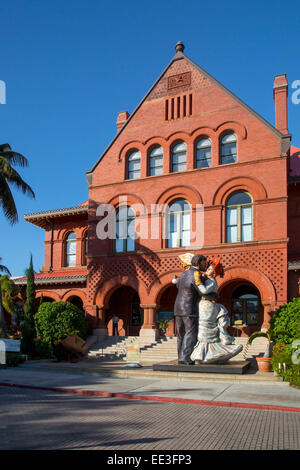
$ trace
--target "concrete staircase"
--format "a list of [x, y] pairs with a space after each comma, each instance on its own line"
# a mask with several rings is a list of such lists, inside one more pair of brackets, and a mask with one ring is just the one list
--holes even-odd
[[[140, 348], [140, 361], [156, 363], [169, 361], [177, 359], [177, 337], [169, 337], [159, 338], [156, 342], [150, 343], [143, 339], [137, 336], [129, 336], [127, 337], [108, 337], [104, 340], [95, 342], [88, 351], [87, 356], [91, 358], [118, 359], [122, 359], [126, 360], [126, 348], [128, 344], [139, 344]], [[247, 342], [248, 338], [244, 337], [235, 338], [235, 344], [243, 344], [243, 351], [232, 359], [232, 361], [241, 361], [246, 359], [250, 359], [256, 356], [261, 355], [265, 352], [267, 344], [267, 338], [258, 338], [254, 340], [251, 346], [247, 346]]]

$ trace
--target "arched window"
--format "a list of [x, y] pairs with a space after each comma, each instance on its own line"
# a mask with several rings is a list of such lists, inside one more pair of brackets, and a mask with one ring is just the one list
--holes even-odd
[[163, 150], [161, 146], [155, 146], [149, 153], [148, 162], [149, 166], [149, 170], [148, 172], [149, 176], [159, 175], [163, 174]]
[[75, 232], [70, 232], [72, 233], [69, 233], [65, 240], [65, 266], [70, 267], [76, 266], [76, 236]]
[[167, 246], [171, 248], [189, 246], [190, 242], [191, 211], [189, 203], [183, 199], [178, 199], [171, 204], [168, 208], [167, 215]]
[[86, 232], [83, 238], [82, 243], [82, 264], [85, 266], [87, 263], [88, 244], [88, 232]]
[[184, 141], [180, 141], [173, 145], [171, 152], [171, 171], [174, 172], [185, 171], [186, 169], [186, 144]]
[[226, 242], [230, 243], [247, 241], [251, 241], [253, 236], [252, 223], [252, 199], [249, 193], [242, 191], [238, 191], [231, 194], [226, 201]]
[[118, 210], [116, 216], [116, 231], [115, 248], [115, 252], [133, 252], [135, 249], [135, 216], [134, 212], [132, 208], [127, 206], [121, 206]]
[[241, 326], [250, 326], [257, 325], [258, 321], [260, 302], [260, 298], [259, 293], [255, 287], [249, 284], [245, 284], [239, 286], [234, 290], [232, 295], [231, 316], [231, 321], [232, 325]]
[[233, 133], [228, 133], [224, 135], [223, 135], [221, 139], [220, 152], [220, 164], [222, 164], [233, 163], [237, 161], [237, 138], [235, 134]]
[[133, 179], [140, 178], [141, 159], [141, 155], [139, 151], [138, 150], [134, 150], [128, 155], [127, 162], [127, 179]]
[[210, 167], [211, 165], [211, 141], [210, 139], [206, 137], [202, 137], [202, 138], [196, 141], [195, 150], [195, 167], [198, 168]]

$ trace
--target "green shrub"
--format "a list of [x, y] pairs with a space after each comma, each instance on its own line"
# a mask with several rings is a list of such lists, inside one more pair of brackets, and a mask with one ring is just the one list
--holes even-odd
[[47, 343], [52, 348], [69, 335], [78, 334], [81, 338], [85, 339], [88, 331], [88, 324], [83, 311], [71, 303], [62, 301], [60, 302], [43, 302], [40, 306], [37, 313], [34, 318], [37, 335], [41, 341]]
[[[282, 343], [277, 343], [273, 349], [273, 356], [271, 360], [271, 363], [274, 371], [286, 381], [290, 383], [295, 385], [300, 386], [300, 364], [294, 364], [292, 358], [292, 354], [295, 350], [291, 344], [285, 345]], [[285, 364], [285, 369], [283, 365], [283, 364]]]
[[50, 359], [52, 355], [51, 346], [50, 344], [45, 341], [43, 341], [39, 338], [34, 339], [34, 359]]
[[20, 353], [11, 352], [7, 352], [6, 355], [6, 366], [9, 367], [15, 367], [24, 362], [24, 359], [22, 358]]
[[279, 309], [277, 309], [272, 318], [270, 324], [271, 322], [270, 330], [274, 339], [275, 343], [280, 343], [291, 344], [294, 339], [300, 336], [300, 298], [294, 298], [291, 302], [283, 304]]

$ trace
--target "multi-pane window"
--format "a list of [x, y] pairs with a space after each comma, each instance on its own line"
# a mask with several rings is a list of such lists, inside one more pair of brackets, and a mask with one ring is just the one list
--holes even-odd
[[198, 140], [197, 140], [195, 148], [195, 164], [196, 168], [200, 168], [209, 167], [211, 166], [211, 141], [210, 139], [206, 137], [207, 138], [202, 138]]
[[224, 135], [221, 139], [220, 152], [220, 163], [222, 164], [233, 163], [237, 161], [237, 138], [235, 134], [233, 133], [229, 133]]
[[259, 315], [260, 299], [258, 291], [253, 286], [249, 285], [242, 285], [237, 287], [234, 291], [232, 295], [231, 316], [231, 321], [232, 325], [239, 326], [253, 326], [258, 324], [259, 319]]
[[127, 162], [127, 178], [129, 179], [133, 179], [140, 178], [141, 160], [141, 156], [139, 151], [135, 150], [128, 155]]
[[241, 191], [237, 191], [229, 196], [226, 201], [226, 242], [230, 243], [247, 241], [251, 241], [253, 236], [252, 232], [253, 227], [252, 218], [252, 201], [251, 197], [247, 192]]
[[121, 206], [117, 212], [116, 217], [116, 231], [115, 248], [115, 252], [131, 252], [135, 250], [135, 216], [134, 212], [132, 208], [127, 206]]
[[72, 233], [69, 233], [65, 241], [65, 266], [70, 267], [76, 266], [76, 236], [75, 232], [70, 232]]
[[149, 165], [149, 176], [159, 175], [163, 174], [163, 150], [161, 146], [157, 146], [153, 148], [152, 149], [149, 154], [149, 161], [148, 159]]
[[180, 141], [175, 144], [172, 148], [171, 155], [171, 171], [174, 172], [185, 171], [186, 169], [186, 144], [184, 141]]
[[191, 213], [190, 205], [186, 200], [180, 199], [175, 201], [168, 207], [167, 218], [167, 246], [171, 248], [189, 246], [190, 244]]

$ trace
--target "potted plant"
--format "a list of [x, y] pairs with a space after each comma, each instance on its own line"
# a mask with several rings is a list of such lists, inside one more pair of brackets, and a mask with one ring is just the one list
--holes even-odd
[[274, 344], [272, 332], [269, 330], [265, 332], [260, 331], [252, 333], [248, 340], [248, 345], [252, 344], [253, 340], [259, 337], [264, 337], [268, 339], [268, 343], [267, 348], [264, 354], [264, 356], [260, 356], [256, 357], [257, 364], [258, 366], [258, 370], [261, 372], [272, 372], [271, 361], [273, 345]]
[[168, 325], [169, 321], [168, 320], [164, 320], [159, 322], [159, 329], [162, 336], [164, 336], [166, 332]]

